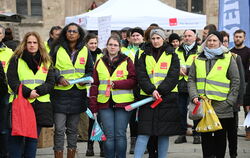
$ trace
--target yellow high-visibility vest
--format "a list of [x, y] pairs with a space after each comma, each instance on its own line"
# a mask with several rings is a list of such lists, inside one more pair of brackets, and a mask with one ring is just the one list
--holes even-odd
[[51, 52], [50, 51], [50, 48], [47, 41], [44, 42], [44, 43], [47, 53]]
[[[86, 46], [84, 46], [80, 51], [78, 54], [74, 66], [68, 54], [64, 48], [62, 47], [59, 48], [56, 57], [56, 61], [55, 68], [56, 68], [60, 71], [60, 75], [64, 77], [68, 81], [77, 79], [82, 78], [85, 74], [85, 68], [88, 57], [88, 51]], [[54, 88], [58, 90], [67, 90], [71, 89], [74, 85], [62, 86], [58, 86], [57, 84]], [[76, 84], [77, 88], [80, 89], [85, 89], [86, 87], [85, 85], [83, 86]]]
[[[176, 51], [175, 51], [178, 56], [178, 57], [180, 61], [180, 66], [190, 67], [197, 56], [197, 52], [196, 54], [190, 54], [187, 59], [188, 60], [185, 60], [183, 52], [184, 53], [186, 52], [179, 51], [177, 47]], [[179, 79], [180, 81], [183, 77], [186, 81], [188, 80], [188, 76], [181, 76], [180, 74]], [[198, 50], [200, 46], [198, 46], [197, 50]]]
[[[17, 70], [19, 79], [21, 83], [22, 84], [31, 89], [36, 89], [34, 88], [41, 85], [44, 83], [45, 83], [47, 77], [48, 71], [50, 65], [49, 63], [47, 67], [42, 63], [41, 65], [35, 75], [32, 70], [29, 68], [27, 64], [23, 59], [19, 58], [18, 61], [18, 66]], [[51, 95], [48, 94], [40, 96], [35, 99], [32, 99], [28, 98], [28, 101], [31, 103], [35, 101], [37, 99], [38, 101], [43, 102], [50, 102], [50, 96]], [[12, 102], [14, 98], [14, 94], [12, 93], [10, 97], [10, 102]]]
[[230, 90], [230, 81], [227, 77], [227, 71], [229, 67], [232, 54], [224, 54], [225, 58], [221, 59], [217, 59], [217, 60], [210, 72], [209, 72], [207, 76], [206, 67], [206, 62], [205, 60], [195, 59], [196, 75], [196, 84], [198, 92], [200, 96], [206, 96], [210, 99], [219, 101], [223, 101], [227, 99], [228, 94]]
[[13, 51], [7, 47], [2, 47], [4, 48], [0, 48], [0, 60], [1, 62], [5, 73], [7, 73], [7, 72], [9, 61], [13, 54]]
[[[145, 59], [146, 66], [146, 70], [152, 84], [154, 84], [156, 88], [160, 85], [167, 75], [170, 67], [172, 58], [172, 54], [167, 55], [164, 51], [161, 56], [158, 61], [159, 62], [156, 62], [153, 56], [151, 56], [147, 55]], [[140, 90], [140, 94], [143, 95], [149, 95], [142, 90]], [[178, 92], [177, 87], [177, 86], [171, 91], [174, 92]]]
[[[112, 81], [124, 80], [127, 79], [128, 75], [127, 66], [127, 60], [122, 62], [115, 70], [112, 75], [111, 77], [110, 74], [102, 59], [100, 59], [96, 67], [97, 73], [98, 71], [98, 76], [100, 84], [98, 88], [98, 92], [97, 101], [101, 103], [106, 103], [109, 99], [111, 97], [106, 95], [106, 91], [108, 87], [108, 85], [110, 85]], [[131, 89], [112, 89], [111, 87], [110, 91], [110, 95], [111, 95], [114, 102], [116, 103], [120, 103], [133, 102], [134, 100], [133, 90]]]

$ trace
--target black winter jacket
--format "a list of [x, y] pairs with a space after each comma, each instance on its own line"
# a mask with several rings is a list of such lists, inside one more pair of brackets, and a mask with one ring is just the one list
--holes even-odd
[[[162, 97], [163, 101], [153, 110], [150, 106], [152, 102], [144, 105], [139, 108], [138, 121], [138, 134], [148, 135], [163, 136], [179, 135], [186, 133], [181, 129], [180, 112], [178, 106], [178, 93], [170, 92], [174, 89], [178, 82], [179, 72], [180, 67], [179, 62], [178, 56], [174, 52], [173, 48], [165, 44], [161, 48], [155, 49], [150, 43], [144, 50], [144, 52], [139, 59], [136, 67], [137, 79], [139, 83], [141, 89], [147, 94], [151, 95], [156, 88], [150, 81], [149, 77], [146, 71], [146, 65], [145, 60], [146, 56], [150, 56], [153, 55], [157, 62], [162, 53], [172, 54], [172, 59], [170, 67], [167, 76], [163, 81], [158, 87], [157, 90]], [[141, 96], [141, 99], [148, 97], [146, 96]], [[152, 53], [159, 53], [157, 55]]]
[[[67, 90], [54, 90], [52, 94], [51, 95], [51, 100], [54, 108], [54, 112], [57, 113], [61, 113], [72, 114], [81, 113], [85, 111], [86, 111], [88, 102], [87, 99], [87, 94], [86, 89], [82, 90], [80, 90], [75, 86], [74, 85], [71, 89]], [[91, 76], [93, 71], [93, 62], [92, 57], [90, 52], [88, 50], [88, 58], [85, 67], [85, 75], [81, 77]], [[57, 51], [60, 46], [60, 45], [56, 46], [54, 50], [53, 48], [50, 53], [52, 55], [52, 59], [54, 63], [55, 66], [56, 62], [56, 59]], [[81, 42], [77, 44], [77, 51], [74, 58], [73, 63], [74, 64], [76, 60], [77, 56], [80, 51], [84, 46], [84, 42]], [[55, 76], [56, 84], [59, 83], [60, 78], [62, 77], [59, 72], [59, 71], [55, 69]], [[71, 52], [67, 44], [65, 42], [62, 46], [67, 52], [70, 57]]]

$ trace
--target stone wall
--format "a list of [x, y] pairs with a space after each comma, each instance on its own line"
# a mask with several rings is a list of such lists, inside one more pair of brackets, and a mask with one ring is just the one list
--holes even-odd
[[[93, 1], [94, 0], [42, 0], [43, 9], [43, 17], [39, 18], [30, 18], [24, 19], [22, 23], [13, 25], [18, 32], [19, 40], [23, 37], [26, 32], [31, 31], [37, 31], [41, 35], [44, 40], [48, 40], [48, 33], [51, 27], [55, 25], [65, 26], [64, 25], [65, 17], [85, 13], [91, 5]], [[218, 13], [218, 1], [214, 0], [206, 0], [205, 3], [205, 12], [207, 15], [207, 23], [213, 23], [217, 25]], [[0, 0], [0, 12], [1, 10], [5, 11], [16, 12], [16, 0]], [[173, 7], [176, 5], [175, 0], [161, 0], [162, 2], [167, 4]], [[105, 0], [95, 0], [95, 1], [98, 7], [99, 6], [107, 1]]]

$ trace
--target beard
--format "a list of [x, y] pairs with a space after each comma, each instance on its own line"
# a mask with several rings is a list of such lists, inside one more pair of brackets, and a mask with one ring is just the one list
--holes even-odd
[[238, 41], [234, 42], [235, 44], [235, 46], [239, 47], [243, 45], [244, 41]]

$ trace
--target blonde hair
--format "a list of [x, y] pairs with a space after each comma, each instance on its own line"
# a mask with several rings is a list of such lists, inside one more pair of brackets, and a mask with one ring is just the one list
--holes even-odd
[[47, 52], [43, 42], [40, 36], [37, 32], [27, 32], [24, 37], [22, 41], [17, 48], [14, 53], [13, 56], [15, 56], [19, 58], [22, 57], [24, 50], [28, 49], [27, 48], [27, 43], [28, 37], [33, 36], [37, 39], [38, 45], [38, 49], [40, 53], [41, 57], [41, 61], [47, 69], [48, 63], [49, 65], [52, 61], [48, 53]]

